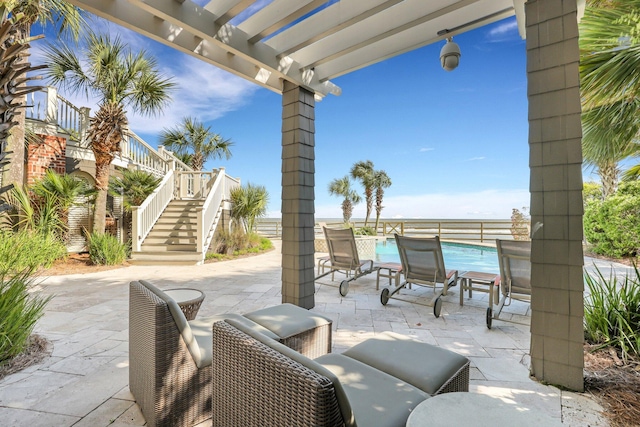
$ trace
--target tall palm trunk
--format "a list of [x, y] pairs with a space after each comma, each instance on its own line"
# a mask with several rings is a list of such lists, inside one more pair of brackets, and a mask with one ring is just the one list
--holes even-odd
[[616, 190], [620, 172], [616, 162], [612, 161], [599, 163], [598, 166], [598, 174], [600, 177], [602, 184], [603, 199], [609, 196], [614, 194]]
[[91, 118], [88, 136], [91, 141], [90, 145], [95, 157], [96, 174], [95, 174], [97, 195], [95, 204], [93, 226], [93, 232], [102, 234], [105, 232], [107, 199], [110, 173], [110, 165], [114, 158], [116, 153], [120, 152], [125, 129], [128, 123], [125, 113], [121, 104], [107, 103], [101, 105], [95, 117]]
[[[26, 60], [30, 46], [28, 43], [24, 43], [23, 19], [12, 21], [6, 18], [4, 8], [0, 8], [2, 19], [0, 23], [0, 152], [10, 156], [7, 171], [0, 170], [1, 178], [0, 187], [5, 187], [16, 182], [22, 185], [24, 178], [24, 116], [20, 111], [24, 106], [27, 94], [41, 89], [41, 86], [26, 86], [26, 82], [34, 79], [34, 77], [26, 77], [27, 73], [42, 69], [46, 66], [31, 67], [30, 63]], [[17, 126], [22, 122], [23, 127]]]

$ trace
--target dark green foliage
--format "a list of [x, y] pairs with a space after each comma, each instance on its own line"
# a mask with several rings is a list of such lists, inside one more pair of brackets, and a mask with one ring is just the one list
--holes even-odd
[[[37, 321], [42, 317], [44, 309], [51, 297], [42, 297], [30, 291], [34, 280], [31, 276], [32, 270], [26, 269], [17, 274], [11, 275], [5, 270], [0, 273], [0, 365], [24, 351], [28, 343], [29, 338]], [[16, 270], [11, 265], [7, 270]]]
[[599, 348], [611, 346], [617, 348], [625, 359], [630, 355], [635, 356], [640, 356], [640, 273], [634, 265], [635, 277], [626, 276], [621, 282], [612, 274], [607, 280], [598, 269], [594, 276], [585, 273], [585, 280], [590, 294], [585, 298], [585, 339], [592, 344], [599, 344]]
[[617, 258], [638, 256], [640, 247], [640, 182], [627, 182], [621, 184], [617, 192], [604, 200], [594, 198], [587, 200], [584, 215], [584, 231], [587, 242], [592, 245], [591, 250], [595, 253]]
[[90, 235], [88, 240], [89, 252], [89, 257], [92, 263], [96, 265], [118, 265], [123, 263], [129, 256], [128, 245], [119, 242], [117, 237], [107, 234], [94, 232]]

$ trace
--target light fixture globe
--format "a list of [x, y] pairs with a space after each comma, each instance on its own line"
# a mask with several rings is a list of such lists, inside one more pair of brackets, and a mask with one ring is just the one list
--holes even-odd
[[446, 43], [442, 48], [440, 54], [440, 59], [442, 68], [447, 71], [451, 71], [455, 69], [459, 64], [459, 59], [461, 55], [460, 49], [458, 45], [454, 42], [453, 42], [451, 37], [448, 37]]

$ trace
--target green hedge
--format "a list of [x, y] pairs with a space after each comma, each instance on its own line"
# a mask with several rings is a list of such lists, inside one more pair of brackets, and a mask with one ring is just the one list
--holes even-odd
[[584, 216], [584, 230], [586, 239], [594, 253], [616, 258], [635, 257], [640, 254], [640, 183], [635, 182], [621, 184], [617, 192], [605, 200], [594, 198], [586, 200]]

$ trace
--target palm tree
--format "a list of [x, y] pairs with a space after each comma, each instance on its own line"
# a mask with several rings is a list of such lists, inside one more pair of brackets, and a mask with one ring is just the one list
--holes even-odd
[[209, 159], [214, 158], [220, 159], [224, 157], [228, 160], [232, 154], [229, 148], [234, 144], [228, 139], [224, 139], [218, 134], [212, 132], [210, 126], [206, 127], [203, 123], [193, 118], [185, 117], [180, 125], [172, 129], [164, 129], [160, 137], [161, 144], [171, 150], [175, 150], [178, 155], [185, 156], [189, 156], [190, 163], [189, 164], [194, 170], [201, 171], [204, 165]]
[[[25, 74], [41, 67], [30, 68], [26, 59], [29, 55], [30, 47], [29, 42], [35, 38], [29, 36], [32, 25], [38, 21], [41, 25], [54, 24], [60, 28], [60, 33], [77, 38], [83, 22], [80, 10], [64, 0], [16, 0], [11, 2], [7, 1], [0, 2], [0, 24], [2, 28], [0, 39], [0, 47], [2, 54], [0, 61], [0, 78], [3, 83], [0, 92], [0, 99], [3, 101], [0, 122], [4, 126], [0, 142], [0, 155], [11, 153], [9, 163], [0, 168], [0, 182], [4, 180], [5, 184], [22, 183], [24, 175], [25, 116], [16, 112], [26, 104], [26, 95], [41, 88], [36, 86], [26, 87], [26, 82], [34, 78], [24, 79]], [[9, 24], [10, 30], [4, 26]]]
[[351, 182], [349, 176], [338, 179], [334, 179], [329, 185], [328, 190], [330, 195], [335, 195], [343, 197], [342, 207], [344, 224], [348, 224], [352, 215], [353, 205], [358, 203], [361, 201], [361, 197], [351, 186]]
[[583, 155], [585, 163], [595, 166], [601, 178], [605, 197], [615, 191], [619, 177], [619, 162], [624, 159], [639, 152], [635, 140], [640, 129], [640, 117], [637, 113], [640, 102], [640, 47], [637, 29], [640, 21], [637, 11], [640, 7], [640, 0], [590, 0], [580, 25], [580, 78], [583, 109]]
[[81, 60], [75, 50], [64, 44], [48, 45], [45, 49], [45, 57], [49, 65], [47, 75], [53, 84], [61, 85], [74, 93], [96, 94], [99, 98], [99, 107], [97, 113], [90, 120], [88, 136], [95, 159], [96, 171], [95, 176], [97, 193], [93, 227], [94, 233], [102, 234], [105, 230], [106, 204], [111, 163], [120, 147], [128, 122], [124, 108], [128, 106], [133, 110], [144, 115], [153, 115], [161, 111], [170, 101], [170, 93], [175, 85], [170, 78], [163, 77], [157, 67], [155, 58], [149, 57], [144, 50], [134, 54], [120, 38], [111, 39], [109, 35], [99, 35], [90, 32], [86, 37], [80, 52], [85, 59]]
[[378, 171], [374, 171], [374, 176], [373, 180], [376, 191], [376, 220], [375, 229], [377, 233], [379, 224], [379, 220], [383, 206], [382, 204], [384, 195], [384, 189], [390, 187], [392, 183], [391, 180], [384, 170], [380, 170]]
[[366, 228], [373, 206], [373, 191], [374, 185], [373, 181], [374, 175], [374, 164], [369, 160], [365, 161], [360, 161], [355, 163], [352, 167], [350, 173], [352, 178], [360, 181], [364, 188], [366, 207], [366, 215], [364, 225]]
[[161, 179], [145, 171], [132, 169], [124, 169], [122, 177], [111, 177], [109, 183], [109, 193], [113, 196], [119, 196], [123, 198], [123, 204], [125, 212], [125, 228], [130, 239], [131, 227], [132, 223], [131, 219], [133, 206], [140, 206], [146, 199], [157, 187], [161, 181]]
[[243, 187], [237, 187], [230, 191], [230, 198], [232, 203], [231, 216], [235, 221], [241, 224], [244, 229], [245, 233], [251, 233], [255, 228], [256, 219], [266, 215], [268, 203], [268, 192], [264, 186], [248, 184]]

